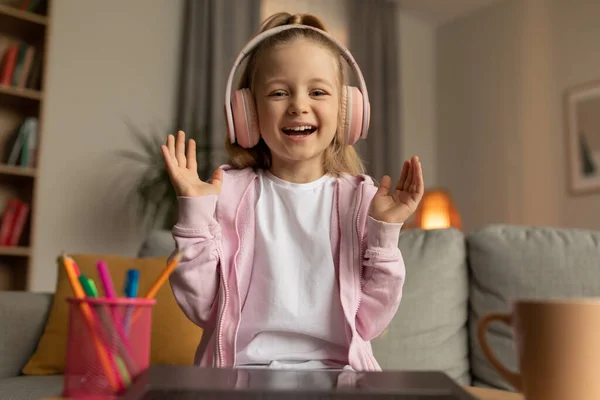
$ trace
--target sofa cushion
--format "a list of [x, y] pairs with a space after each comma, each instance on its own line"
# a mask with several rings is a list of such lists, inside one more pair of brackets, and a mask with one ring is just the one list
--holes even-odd
[[[472, 373], [475, 385], [514, 390], [493, 368], [484, 356], [476, 337], [477, 322], [484, 314], [497, 311], [510, 312], [511, 302], [519, 298], [542, 298], [595, 297], [600, 295], [600, 233], [577, 229], [516, 226], [512, 225], [491, 225], [467, 235], [467, 242], [469, 265], [472, 277], [471, 281], [470, 308], [470, 340]], [[488, 330], [487, 339], [500, 361], [513, 370], [518, 372], [518, 363], [512, 330], [504, 325], [493, 323]]]
[[470, 384], [468, 352], [467, 323], [468, 308], [468, 278], [463, 233], [454, 229], [442, 230], [406, 230], [401, 233], [399, 242], [406, 268], [406, 277], [401, 304], [397, 313], [387, 330], [372, 343], [376, 358], [384, 369], [441, 370], [461, 384]]
[[5, 400], [36, 400], [45, 398], [60, 397], [63, 389], [63, 375], [52, 375], [48, 376], [22, 376], [0, 379], [0, 399]]
[[[150, 364], [164, 364], [191, 365], [203, 330], [191, 322], [180, 309], [176, 302], [168, 282], [166, 282], [156, 294], [156, 304], [153, 308], [152, 316]], [[59, 262], [56, 292], [45, 328], [35, 352], [22, 371], [27, 375], [63, 374], [64, 370], [68, 327], [68, 306], [66, 298], [72, 296], [72, 290], [63, 266]], [[95, 280], [100, 292], [100, 296], [104, 296], [96, 268], [97, 260], [104, 260], [109, 268], [116, 290], [120, 292], [124, 286], [124, 278], [128, 269], [135, 268], [140, 271], [139, 290], [140, 295], [145, 294], [166, 266], [167, 257], [141, 258], [128, 258], [115, 255], [75, 254], [72, 256], [82, 273]]]
[[48, 313], [52, 299], [52, 294], [17, 291], [0, 291], [0, 378], [10, 377], [19, 375], [23, 367], [34, 352], [47, 320]]

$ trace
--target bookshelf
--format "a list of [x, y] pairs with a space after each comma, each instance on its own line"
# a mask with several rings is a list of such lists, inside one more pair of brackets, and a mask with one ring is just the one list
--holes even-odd
[[0, 290], [27, 290], [33, 247], [33, 235], [36, 218], [36, 204], [37, 168], [43, 133], [44, 99], [44, 80], [51, 13], [51, 4], [53, 0], [0, 0], [0, 267]]

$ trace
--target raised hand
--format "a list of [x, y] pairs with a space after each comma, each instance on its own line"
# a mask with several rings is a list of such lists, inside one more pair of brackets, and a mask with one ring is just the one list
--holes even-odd
[[171, 182], [178, 196], [191, 197], [219, 194], [221, 190], [222, 176], [222, 171], [219, 167], [213, 174], [211, 183], [204, 182], [200, 179], [197, 171], [196, 150], [196, 145], [193, 139], [189, 139], [187, 150], [187, 157], [185, 146], [185, 133], [178, 130], [177, 139], [172, 135], [168, 135], [166, 145], [161, 145], [161, 149]]
[[373, 218], [380, 221], [390, 223], [403, 223], [416, 209], [423, 196], [424, 188], [422, 169], [418, 157], [413, 156], [410, 161], [404, 162], [400, 178], [397, 183], [395, 188], [390, 196], [389, 193], [391, 182], [391, 178], [387, 175], [382, 178], [378, 190], [373, 199], [370, 208], [369, 215]]

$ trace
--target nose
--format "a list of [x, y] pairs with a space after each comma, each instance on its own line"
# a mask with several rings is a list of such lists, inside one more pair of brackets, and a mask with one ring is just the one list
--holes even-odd
[[291, 97], [291, 102], [288, 109], [288, 113], [291, 115], [298, 115], [307, 114], [309, 111], [308, 100], [307, 96], [304, 96], [300, 94]]

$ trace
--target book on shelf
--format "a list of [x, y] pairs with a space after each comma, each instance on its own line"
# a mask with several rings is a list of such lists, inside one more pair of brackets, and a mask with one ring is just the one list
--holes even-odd
[[18, 9], [22, 11], [27, 11], [37, 13], [43, 12], [46, 5], [46, 0], [0, 0], [0, 5], [12, 7]]
[[16, 130], [12, 137], [7, 149], [11, 149], [9, 153], [5, 155], [5, 165], [16, 166], [31, 168], [34, 168], [36, 165], [39, 129], [39, 121], [37, 117], [31, 116], [26, 118]]
[[14, 88], [39, 90], [42, 64], [42, 52], [26, 42], [10, 38], [6, 36], [0, 36], [0, 85]]
[[5, 207], [0, 225], [0, 246], [15, 246], [19, 244], [29, 212], [30, 208], [29, 204], [17, 198], [10, 198]]
[[[40, 90], [41, 73], [43, 58], [42, 43], [29, 43], [24, 40], [4, 34], [0, 24], [0, 86], [24, 89]], [[0, 0], [0, 5], [8, 6], [22, 11], [26, 11], [34, 13], [41, 13], [46, 12], [47, 4], [47, 0]]]

